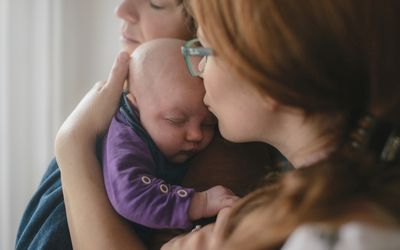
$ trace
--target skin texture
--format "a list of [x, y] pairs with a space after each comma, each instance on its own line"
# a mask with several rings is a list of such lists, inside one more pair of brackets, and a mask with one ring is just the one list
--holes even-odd
[[[106, 130], [111, 119], [118, 107], [119, 99], [123, 89], [124, 81], [127, 76], [129, 55], [123, 52], [115, 62], [107, 81], [97, 83], [82, 100], [63, 124], [56, 136], [56, 157], [60, 167], [68, 221], [74, 248], [82, 249], [146, 249], [131, 231], [129, 224], [115, 213], [108, 201], [104, 187], [100, 164], [97, 159], [94, 143]], [[228, 163], [234, 163], [237, 158], [239, 163], [258, 163], [253, 169], [253, 174], [242, 176], [232, 180], [226, 179], [226, 185], [239, 193], [247, 193], [248, 184], [256, 182], [253, 178], [265, 172], [261, 155], [265, 155], [262, 147], [253, 144], [253, 149], [258, 148], [255, 155], [238, 154], [244, 149], [251, 150], [251, 148], [243, 145], [233, 146], [219, 139], [210, 149], [204, 152], [204, 157], [200, 155], [193, 159], [194, 172], [186, 177], [185, 182], [192, 183], [192, 187], [205, 188], [215, 185], [216, 179], [206, 180], [209, 174], [218, 163], [223, 164], [225, 168], [219, 168], [219, 175], [231, 167]], [[170, 233], [160, 233], [161, 241], [154, 240], [154, 244], [162, 243], [171, 237]], [[206, 162], [212, 159], [207, 168], [202, 168], [202, 161]], [[242, 172], [240, 164], [234, 164], [236, 171]], [[217, 148], [224, 148], [219, 154]], [[242, 181], [247, 184], [243, 186]], [[228, 158], [232, 156], [236, 158]]]
[[[121, 35], [126, 36], [122, 41], [122, 48], [128, 53], [122, 53], [114, 63], [107, 81], [97, 83], [86, 95], [64, 123], [57, 134], [55, 145], [56, 158], [60, 168], [67, 215], [73, 246], [77, 249], [144, 249], [143, 245], [137, 238], [125, 220], [116, 214], [108, 202], [101, 173], [101, 166], [97, 159], [95, 147], [96, 141], [104, 134], [118, 106], [124, 83], [127, 78], [129, 62], [129, 54], [143, 41], [161, 37], [190, 38], [183, 21], [181, 10], [171, 8], [168, 15], [149, 18], [160, 22], [152, 34], [145, 24], [145, 17], [141, 16], [139, 24], [133, 17], [147, 13], [161, 14], [150, 8], [149, 1], [135, 0], [128, 0], [120, 3], [116, 9], [116, 15], [122, 19]], [[220, 182], [239, 194], [248, 193], [249, 183], [256, 183], [265, 171], [265, 145], [232, 145], [219, 137], [209, 147], [193, 159], [193, 167], [185, 181], [201, 191], [216, 185], [217, 178], [210, 178], [210, 173], [218, 172], [218, 176], [224, 176]], [[243, 174], [242, 168], [245, 163], [246, 173], [250, 170], [254, 174]], [[167, 27], [176, 27], [171, 31], [164, 33]], [[172, 20], [177, 23], [169, 25], [164, 25]], [[237, 178], [232, 178], [233, 172], [237, 173]], [[177, 14], [178, 18], [169, 20]], [[140, 38], [140, 42], [132, 41]], [[236, 170], [231, 172], [232, 167]]]
[[[283, 175], [276, 185], [266, 186], [245, 198], [232, 212], [233, 216], [228, 223], [220, 222], [169, 242], [163, 249], [280, 249], [289, 235], [301, 224], [320, 222], [330, 226], [337, 226], [352, 221], [388, 227], [399, 219], [398, 206], [392, 198], [398, 196], [396, 162], [387, 169], [381, 168], [383, 164], [377, 160], [381, 150], [369, 152], [355, 152], [353, 138], [349, 139], [346, 126], [357, 126], [354, 122], [367, 112], [394, 126], [399, 124], [397, 112], [399, 104], [397, 96], [392, 96], [391, 103], [386, 100], [391, 91], [398, 89], [398, 75], [392, 65], [398, 57], [398, 47], [394, 43], [399, 40], [397, 29], [399, 4], [395, 1], [366, 1], [362, 6], [356, 1], [305, 1], [300, 4], [296, 1], [191, 1], [193, 11], [203, 34], [200, 40], [216, 53], [207, 60], [203, 77], [206, 90], [205, 101], [220, 121], [223, 135], [234, 140], [244, 140], [254, 137], [261, 141], [271, 143], [283, 153], [296, 168], [304, 168]], [[249, 105], [252, 101], [240, 92], [239, 86], [247, 93], [250, 86], [262, 93], [253, 97], [264, 99], [259, 104], [261, 108], [251, 116], [231, 107], [235, 100], [231, 96], [240, 97]], [[246, 124], [235, 124], [233, 119], [245, 114], [257, 119], [257, 114], [268, 117], [272, 123], [257, 123], [252, 134], [246, 129]], [[398, 218], [384, 219], [388, 215], [370, 208], [374, 202]], [[226, 81], [233, 73], [229, 66], [242, 76]], [[224, 73], [216, 67], [227, 68]], [[378, 146], [372, 141], [369, 146]], [[386, 27], [383, 34], [380, 27]]]
[[124, 0], [116, 7], [115, 12], [118, 17], [122, 20], [121, 29], [121, 36], [122, 48], [126, 51], [130, 53], [142, 43], [148, 41], [158, 38], [166, 38], [170, 37], [187, 40], [191, 35], [191, 33], [185, 23], [184, 17], [182, 14], [182, 6], [178, 6], [175, 0]]
[[212, 141], [217, 122], [214, 116], [208, 110], [202, 101], [205, 91], [201, 80], [190, 76], [185, 67], [184, 61], [180, 53], [180, 47], [183, 41], [172, 39], [157, 39], [139, 47], [133, 54], [130, 66], [129, 92], [128, 97], [132, 105], [136, 107], [142, 124], [162, 152], [171, 162], [178, 163], [184, 162], [205, 148]]
[[[324, 133], [326, 126], [325, 122], [327, 117], [323, 115], [314, 115], [312, 119], [306, 119], [306, 114], [302, 109], [281, 104], [266, 94], [262, 93], [246, 80], [239, 76], [236, 71], [231, 68], [227, 62], [217, 55], [208, 57], [202, 76], [206, 92], [204, 98], [204, 102], [218, 119], [220, 131], [223, 137], [231, 141], [236, 142], [261, 141], [274, 146], [292, 163], [294, 167], [299, 168], [321, 158], [320, 156], [324, 156], [335, 147], [337, 142], [335, 137], [328, 133]], [[198, 32], [198, 36], [203, 46], [209, 47], [202, 30], [200, 26]]]
[[[261, 143], [242, 143], [238, 144], [228, 143], [219, 136], [214, 139], [213, 143], [198, 155], [193, 158], [190, 163], [190, 169], [188, 173], [185, 177], [182, 184], [187, 187], [195, 188], [200, 192], [216, 185], [222, 185], [229, 188], [236, 194], [241, 197], [253, 190], [259, 185], [260, 177], [273, 169], [269, 169], [267, 163], [271, 161], [271, 148], [265, 144]], [[207, 242], [213, 238], [212, 233], [215, 229], [210, 225], [202, 228], [199, 235], [197, 233], [189, 233], [187, 237], [180, 236], [178, 239], [183, 239], [184, 243], [175, 242], [183, 245], [183, 248], [175, 248], [175, 243], [168, 249], [191, 249], [197, 247], [201, 249], [205, 249], [204, 244], [208, 244]], [[154, 236], [150, 249], [160, 249], [165, 243], [184, 232], [177, 230], [163, 230]], [[227, 218], [228, 207], [224, 207], [218, 214], [216, 221], [217, 225], [222, 218]], [[214, 219], [197, 220], [196, 225], [204, 225], [214, 221]], [[185, 240], [191, 237], [195, 239]], [[245, 171], [242, 169], [246, 167]]]
[[[56, 136], [55, 149], [57, 160], [60, 166], [68, 223], [74, 248], [79, 249], [145, 249], [141, 242], [131, 232], [129, 225], [116, 214], [108, 201], [102, 179], [101, 166], [95, 155], [95, 148], [93, 143], [99, 135], [103, 134], [118, 106], [118, 102], [128, 70], [129, 54], [121, 53], [114, 64], [107, 82], [100, 82], [95, 85], [82, 100], [77, 107], [64, 123]], [[102, 110], [97, 112], [92, 113], [93, 110]], [[88, 242], [89, 238], [96, 239]], [[110, 102], [103, 102], [103, 100], [110, 100]], [[110, 238], [109, 235], [117, 235]], [[86, 201], [90, 198], [90, 202]]]
[[[236, 142], [244, 142], [258, 140], [261, 134], [266, 131], [258, 124], [263, 124], [274, 121], [270, 116], [260, 114], [265, 113], [265, 109], [269, 105], [255, 91], [246, 85], [239, 84], [237, 80], [237, 75], [229, 69], [228, 65], [214, 57], [210, 57], [207, 62], [205, 67], [205, 71], [202, 76], [205, 81], [204, 85], [206, 89], [206, 94], [204, 98], [204, 102], [215, 115], [218, 119], [219, 126], [222, 136], [228, 140]], [[219, 72], [230, 72], [232, 73], [222, 74]], [[265, 104], [260, 106], [260, 103]], [[248, 121], [255, 121], [253, 122], [246, 122]]]
[[[206, 92], [204, 98], [204, 102], [217, 117], [220, 131], [223, 137], [231, 141], [239, 142], [243, 142], [259, 140], [260, 135], [266, 132], [259, 125], [273, 122], [265, 113], [265, 109], [268, 104], [262, 97], [262, 96], [247, 84], [242, 84], [242, 79], [231, 69], [227, 63], [223, 61], [217, 56], [209, 56], [206, 63], [204, 57], [200, 63], [204, 66], [204, 71], [202, 75]], [[200, 28], [197, 33], [200, 41], [203, 47], [210, 47], [205, 40]]]
[[[116, 109], [118, 101], [126, 75], [126, 61], [122, 60], [117, 63], [108, 82], [93, 89], [82, 101], [64, 124], [57, 135], [56, 148], [57, 158], [62, 165], [63, 181], [67, 186], [65, 193], [67, 210], [75, 247], [101, 249], [122, 249], [126, 247], [139, 249], [140, 245], [134, 237], [124, 225], [123, 221], [118, 219], [107, 204], [101, 184], [95, 175], [90, 175], [90, 167], [99, 167], [95, 157], [95, 140], [103, 133]], [[328, 136], [324, 132], [331, 120], [322, 121], [328, 117], [319, 114], [313, 115], [312, 119], [307, 119], [304, 110], [297, 106], [285, 106], [284, 101], [280, 103], [267, 95], [257, 95], [251, 94], [255, 89], [244, 87], [239, 84], [249, 85], [239, 77], [230, 79], [226, 77], [236, 72], [230, 70], [229, 66], [242, 60], [223, 62], [216, 52], [214, 59], [209, 60], [206, 64], [203, 76], [206, 90], [205, 100], [217, 117], [222, 122], [221, 126], [222, 134], [234, 141], [244, 141], [251, 139], [271, 143], [277, 148], [297, 167], [310, 166], [317, 162], [328, 164], [326, 157], [337, 141]], [[232, 232], [232, 241], [228, 241], [224, 248], [224, 229], [229, 222], [227, 219], [231, 210], [225, 208], [218, 214], [216, 224], [208, 225], [198, 231], [173, 239], [161, 249], [245, 249], [245, 244], [254, 244], [254, 238], [265, 240], [277, 240], [276, 244], [282, 243], [296, 225], [289, 225], [278, 239], [273, 239], [275, 227], [265, 227], [272, 224], [264, 224], [270, 219], [279, 221], [274, 225], [297, 222], [286, 212], [278, 206], [285, 203], [261, 203], [276, 206], [276, 210], [246, 207], [245, 214], [237, 225], [238, 229]], [[243, 110], [231, 108], [238, 100], [232, 97], [238, 97], [248, 109], [255, 106], [254, 99], [259, 99], [259, 108], [246, 115], [247, 109]], [[283, 187], [287, 189], [296, 189], [296, 173], [310, 173], [317, 168], [310, 167], [284, 176], [295, 179], [288, 185]], [[338, 225], [350, 220], [368, 221], [368, 219], [362, 219], [351, 213], [339, 213]], [[309, 178], [304, 184], [306, 188], [318, 187], [309, 183], [313, 181], [317, 183], [320, 178], [313, 179]], [[290, 192], [285, 194], [295, 195], [293, 199], [297, 204], [303, 202], [296, 195], [303, 194], [300, 188], [300, 193]], [[296, 216], [296, 208], [314, 212], [313, 207], [297, 206], [292, 210]], [[356, 211], [364, 211], [370, 204], [366, 203], [352, 209]], [[363, 28], [379, 29], [385, 25], [374, 24]], [[320, 190], [319, 197], [324, 197], [330, 189], [326, 188]], [[246, 8], [231, 8], [235, 12], [246, 13]], [[254, 121], [262, 121], [249, 129], [248, 124]], [[202, 18], [217, 17], [203, 12]], [[370, 207], [371, 212], [367, 212], [366, 217], [370, 219], [374, 212]], [[396, 20], [393, 14], [390, 18], [381, 18], [385, 21]], [[362, 25], [356, 25], [348, 31], [356, 31]], [[257, 4], [273, 4], [273, 1], [257, 2]], [[276, 1], [275, 5], [279, 3], [296, 3], [292, 1]], [[246, 27], [253, 28], [265, 27], [260, 25], [249, 26], [246, 22]], [[386, 48], [387, 43], [378, 43], [379, 48]], [[265, 115], [269, 120], [253, 120]], [[292, 11], [300, 9], [302, 14], [306, 9], [314, 8], [293, 8]], [[258, 206], [255, 202], [261, 201], [257, 199], [252, 203], [247, 200], [248, 204]], [[380, 84], [385, 84], [385, 78], [378, 78]], [[89, 198], [93, 199], [93, 204], [85, 205]], [[270, 234], [258, 234], [264, 230], [270, 230]], [[365, 22], [364, 18], [369, 15], [362, 15], [360, 24]], [[233, 2], [225, 1], [226, 6], [230, 7]], [[322, 15], [320, 24], [323, 24], [326, 17]], [[231, 14], [227, 11], [219, 14], [217, 20], [223, 14]], [[224, 22], [226, 29], [230, 28], [230, 23]], [[279, 189], [274, 194], [281, 199]], [[354, 178], [349, 178], [349, 185], [353, 184]], [[270, 197], [261, 192], [263, 198], [269, 199]], [[325, 178], [331, 181], [340, 180], [335, 178]], [[209, 5], [221, 3], [209, 1]], [[256, 21], [260, 21], [259, 15], [255, 15]], [[244, 36], [239, 40], [239, 44], [245, 40]], [[311, 96], [309, 91], [303, 98]], [[287, 216], [282, 219], [278, 217], [283, 214]], [[316, 8], [319, 14], [323, 8]], [[224, 32], [214, 33], [215, 37]], [[372, 21], [381, 16], [373, 16]], [[385, 12], [389, 13], [391, 8], [387, 8]], [[394, 22], [390, 31], [396, 27]], [[224, 72], [216, 70], [219, 66]], [[264, 248], [259, 245], [253, 249]], [[327, 30], [327, 34], [332, 34], [331, 30]], [[271, 17], [279, 19], [279, 15]], [[282, 37], [288, 33], [286, 29]], [[238, 116], [243, 120], [235, 120]], [[304, 191], [312, 195], [316, 193]], [[203, 37], [202, 43], [207, 44]], [[249, 0], [241, 2], [248, 4]], [[374, 60], [380, 60], [378, 55]], [[382, 182], [382, 187], [388, 187]], [[386, 195], [389, 190], [383, 190]], [[227, 41], [224, 45], [229, 48]], [[382, 66], [389, 66], [388, 62]], [[221, 85], [217, 85], [216, 78]], [[276, 212], [269, 215], [269, 211]], [[340, 17], [333, 20], [342, 20]], [[352, 14], [359, 13], [354, 10]], [[372, 11], [366, 14], [376, 13]], [[286, 19], [287, 23], [292, 19]], [[238, 35], [244, 34], [238, 31]], [[340, 203], [341, 199], [335, 199]], [[292, 48], [288, 47], [285, 52]], [[290, 10], [282, 7], [286, 11]], [[336, 195], [342, 193], [332, 193]], [[376, 11], [378, 13], [387, 13]]]
[[[115, 10], [116, 16], [121, 19], [121, 44], [122, 50], [127, 51], [129, 54], [122, 54], [120, 59], [116, 60], [111, 70], [109, 78], [106, 82], [98, 82], [81, 102], [78, 109], [74, 111], [57, 136], [56, 145], [57, 150], [56, 157], [62, 173], [63, 190], [69, 227], [74, 248], [81, 249], [144, 249], [143, 245], [136, 237], [125, 220], [118, 216], [109, 204], [103, 184], [100, 165], [95, 155], [93, 144], [99, 136], [103, 134], [110, 121], [110, 115], [115, 113], [118, 103], [116, 99], [122, 92], [121, 87], [127, 78], [129, 55], [139, 45], [143, 42], [162, 37], [172, 37], [185, 39], [192, 37], [185, 24], [181, 7], [172, 0], [159, 1], [156, 5], [146, 0], [124, 0], [119, 3]], [[98, 118], [88, 115], [95, 120], [88, 120], [81, 115], [90, 110], [98, 110]], [[117, 237], [111, 238], [107, 235], [114, 235], [114, 232], [120, 232]], [[102, 86], [107, 83], [106, 92]], [[77, 148], [80, 148], [79, 153], [75, 154]], [[154, 8], [163, 4], [162, 8]], [[81, 155], [82, 151], [88, 154]], [[104, 119], [105, 123], [99, 122]], [[70, 146], [75, 144], [76, 148]]]
[[[179, 51], [184, 41], [173, 39], [158, 39], [146, 43], [138, 47], [132, 55], [130, 66], [129, 90], [128, 99], [138, 112], [141, 123], [158, 147], [168, 160], [174, 163], [183, 163], [206, 148], [212, 140], [216, 127], [216, 119], [203, 103], [204, 87], [200, 79], [192, 77], [186, 70], [184, 60]], [[196, 192], [193, 196], [189, 211], [189, 219], [194, 220], [216, 215], [221, 208], [233, 205], [238, 198], [231, 190], [217, 184], [204, 192]]]
[[[204, 102], [216, 116], [218, 118], [221, 134], [227, 139], [238, 142], [253, 140], [259, 140], [268, 143], [274, 142], [287, 143], [292, 143], [287, 146], [287, 150], [294, 151], [296, 155], [300, 155], [298, 159], [290, 161], [300, 167], [300, 163], [307, 162], [309, 157], [324, 151], [326, 144], [320, 143], [321, 139], [319, 135], [321, 128], [312, 121], [306, 121], [304, 113], [299, 110], [286, 107], [278, 103], [271, 98], [262, 96], [256, 89], [249, 84], [243, 84], [245, 80], [238, 76], [229, 66], [229, 64], [217, 56], [211, 56], [207, 60], [202, 76], [206, 91]], [[227, 209], [223, 212], [219, 213], [216, 223], [205, 227], [196, 232], [174, 238], [162, 247], [163, 250], [174, 249], [220, 249], [221, 245], [224, 241], [222, 237], [230, 209]], [[207, 43], [200, 27], [199, 37], [203, 45], [207, 47]], [[240, 101], [244, 108], [242, 109], [235, 104]], [[242, 222], [244, 228], [252, 226]], [[295, 148], [299, 145], [304, 146], [304, 148]], [[237, 118], [245, 116], [243, 120]], [[301, 135], [294, 135], [294, 131]], [[275, 146], [282, 144], [276, 143]]]

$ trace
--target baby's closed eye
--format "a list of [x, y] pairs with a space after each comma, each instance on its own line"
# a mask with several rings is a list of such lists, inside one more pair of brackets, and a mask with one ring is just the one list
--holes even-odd
[[166, 117], [165, 120], [172, 125], [179, 126], [184, 125], [186, 122], [188, 120], [183, 117]]

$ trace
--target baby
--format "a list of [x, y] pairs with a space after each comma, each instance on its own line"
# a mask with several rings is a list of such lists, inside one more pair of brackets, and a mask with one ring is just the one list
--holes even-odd
[[228, 188], [217, 186], [203, 192], [196, 192], [192, 189], [178, 186], [186, 170], [185, 162], [208, 145], [212, 140], [216, 127], [216, 118], [208, 111], [203, 102], [205, 90], [200, 78], [191, 77], [186, 68], [180, 49], [183, 41], [172, 39], [159, 39], [145, 43], [136, 49], [132, 56], [128, 86], [128, 92], [123, 95], [120, 108], [112, 121], [103, 143], [103, 160], [105, 184], [110, 201], [117, 212], [122, 216], [135, 223], [153, 229], [165, 229], [169, 228], [190, 229], [194, 220], [216, 215], [222, 207], [231, 206], [238, 198]]

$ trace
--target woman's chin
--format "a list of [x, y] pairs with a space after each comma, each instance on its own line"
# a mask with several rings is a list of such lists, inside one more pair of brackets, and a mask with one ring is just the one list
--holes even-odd
[[247, 142], [249, 141], [245, 140], [236, 134], [234, 133], [229, 133], [229, 131], [220, 126], [219, 125], [219, 130], [222, 137], [228, 141], [235, 143], [240, 143]]

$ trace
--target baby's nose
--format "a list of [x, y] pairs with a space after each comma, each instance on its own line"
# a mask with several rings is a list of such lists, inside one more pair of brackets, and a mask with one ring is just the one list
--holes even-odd
[[195, 142], [199, 142], [203, 139], [204, 135], [202, 130], [201, 128], [196, 126], [188, 129], [186, 135], [186, 140], [188, 141]]

